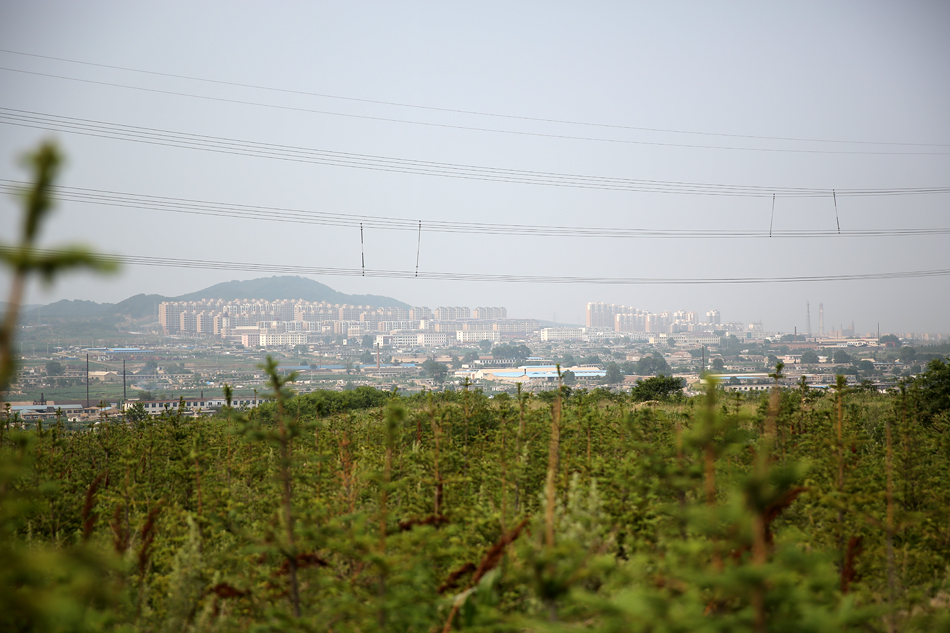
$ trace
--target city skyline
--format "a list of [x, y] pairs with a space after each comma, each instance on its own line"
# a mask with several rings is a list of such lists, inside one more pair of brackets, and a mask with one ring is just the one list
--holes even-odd
[[[262, 274], [304, 274], [350, 293], [391, 295], [413, 305], [506, 305], [513, 316], [581, 324], [586, 301], [633, 305], [650, 311], [720, 309], [725, 320], [760, 321], [777, 330], [807, 329], [805, 305], [824, 303], [826, 322], [899, 331], [947, 331], [950, 289], [946, 258], [950, 149], [950, 78], [939, 60], [950, 58], [950, 7], [943, 4], [869, 5], [857, 2], [756, 6], [615, 5], [598, 9], [556, 2], [541, 10], [526, 4], [345, 6], [301, 3], [279, 12], [216, 4], [122, 5], [96, 0], [77, 5], [39, 0], [0, 6], [1, 190], [8, 193], [27, 177], [17, 158], [46, 138], [55, 138], [68, 159], [60, 181], [60, 204], [48, 223], [42, 246], [77, 242], [127, 259], [120, 275], [102, 280], [70, 275], [46, 294], [31, 285], [27, 303], [47, 303], [60, 298], [116, 301], [140, 292], [164, 294]], [[19, 214], [15, 196], [0, 196], [0, 235], [14, 235]]]

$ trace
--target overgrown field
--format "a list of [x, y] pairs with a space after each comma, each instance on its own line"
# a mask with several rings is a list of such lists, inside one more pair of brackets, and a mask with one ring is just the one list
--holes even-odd
[[3, 425], [0, 483], [0, 630], [279, 631], [822, 631], [950, 630], [950, 427], [946, 413], [928, 411], [928, 395], [915, 385], [891, 395], [809, 390], [774, 392], [752, 401], [715, 392], [684, 402], [640, 403], [602, 391], [490, 398], [475, 390], [398, 399], [373, 390], [291, 397], [277, 375], [271, 378], [280, 398], [259, 410], [195, 419], [177, 415], [69, 433], [56, 426], [25, 432]]

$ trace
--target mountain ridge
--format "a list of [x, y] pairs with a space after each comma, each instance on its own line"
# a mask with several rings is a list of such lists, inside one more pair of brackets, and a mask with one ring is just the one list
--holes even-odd
[[192, 301], [202, 299], [220, 299], [225, 300], [258, 299], [268, 301], [287, 299], [359, 305], [368, 305], [372, 307], [399, 307], [409, 309], [410, 305], [393, 298], [379, 295], [352, 295], [343, 293], [317, 281], [298, 276], [274, 276], [247, 280], [235, 280], [215, 284], [204, 289], [174, 297], [168, 297], [161, 295], [140, 293], [117, 303], [100, 303], [84, 300], [61, 300], [47, 305], [26, 307], [21, 313], [23, 319], [48, 318], [78, 318], [122, 316], [138, 319], [157, 313], [158, 304], [165, 301]]

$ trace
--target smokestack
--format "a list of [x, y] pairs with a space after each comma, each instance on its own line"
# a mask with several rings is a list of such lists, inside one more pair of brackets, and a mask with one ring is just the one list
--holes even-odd
[[825, 335], [823, 315], [823, 303], [819, 303], [819, 336], [823, 336]]

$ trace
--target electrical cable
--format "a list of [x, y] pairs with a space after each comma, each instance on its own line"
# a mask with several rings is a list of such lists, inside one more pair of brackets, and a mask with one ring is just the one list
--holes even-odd
[[[422, 221], [381, 216], [357, 215], [253, 205], [227, 203], [64, 186], [56, 186], [51, 195], [60, 202], [66, 202], [224, 218], [325, 226], [354, 227], [359, 224], [376, 229], [418, 231], [417, 267], [421, 245]], [[777, 237], [786, 238], [858, 237], [899, 237], [945, 235], [950, 233], [950, 227], [925, 228], [857, 229], [839, 233], [825, 229], [789, 229], [766, 234], [758, 230], [714, 229], [660, 229], [481, 223], [474, 223], [438, 220], [426, 220], [424, 231], [439, 233], [503, 235], [529, 237], [609, 238], [720, 239]], [[24, 190], [30, 183], [0, 178], [0, 192], [15, 194]]]
[[783, 148], [767, 148], [707, 145], [579, 136], [489, 128], [430, 122], [346, 113], [257, 102], [204, 95], [77, 78], [60, 75], [0, 67], [0, 71], [12, 72], [104, 86], [211, 101], [323, 115], [365, 120], [439, 128], [566, 140], [692, 149], [817, 154], [873, 155], [950, 155], [950, 152], [896, 151], [873, 151], [869, 150], [855, 151]]
[[601, 128], [674, 134], [777, 141], [846, 144], [933, 147], [950, 147], [950, 144], [893, 142], [885, 141], [864, 141], [754, 135], [693, 131], [589, 122], [539, 117], [535, 117], [450, 108], [360, 98], [281, 88], [154, 71], [23, 52], [9, 49], [0, 49], [1, 53], [123, 71], [221, 85], [353, 102], [449, 113], [516, 120]]
[[[786, 197], [822, 197], [828, 195], [829, 189], [711, 184], [647, 180], [559, 173], [489, 167], [360, 154], [258, 142], [111, 123], [0, 107], [0, 123], [31, 128], [69, 133], [108, 139], [245, 156], [379, 171], [496, 182], [604, 190], [693, 195], [760, 197], [776, 194]], [[843, 195], [857, 196], [949, 193], [950, 187], [914, 187], [879, 189], [841, 189]]]
[[[924, 278], [950, 276], [950, 269], [834, 275], [809, 275], [786, 277], [682, 278], [614, 277], [527, 275], [444, 272], [420, 272], [417, 277], [430, 280], [505, 283], [632, 285], [694, 285], [799, 283]], [[241, 261], [221, 261], [109, 254], [96, 256], [100, 259], [121, 264], [192, 269], [239, 270], [261, 273], [273, 273], [318, 276], [362, 276], [379, 278], [410, 279], [415, 277], [412, 271], [338, 268], [256, 263]], [[61, 255], [67, 252], [53, 249], [34, 249], [32, 253], [43, 256]], [[0, 253], [16, 253], [19, 249], [12, 247], [0, 246]]]

